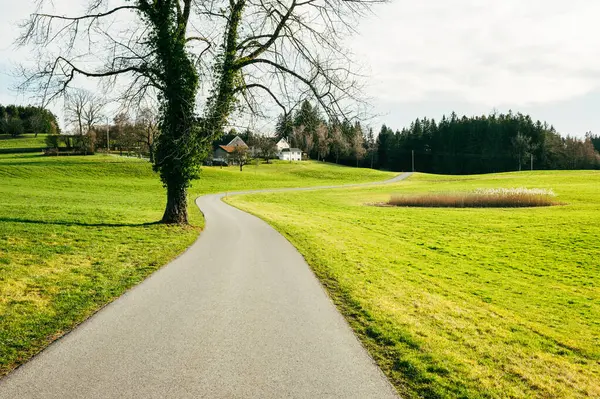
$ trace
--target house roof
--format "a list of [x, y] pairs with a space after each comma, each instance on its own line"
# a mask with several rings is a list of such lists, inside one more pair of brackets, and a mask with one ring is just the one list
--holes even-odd
[[221, 145], [218, 147], [220, 148], [227, 152], [227, 153], [231, 153], [235, 150], [235, 146], [231, 146]]
[[248, 147], [246, 143], [238, 136], [237, 136], [229, 142], [226, 146], [229, 147], [241, 146]]

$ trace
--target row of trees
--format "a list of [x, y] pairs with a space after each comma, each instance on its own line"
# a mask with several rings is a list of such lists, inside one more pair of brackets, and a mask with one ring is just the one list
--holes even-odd
[[56, 117], [53, 113], [46, 109], [41, 107], [13, 105], [4, 106], [0, 104], [0, 134], [9, 134], [14, 137], [26, 133], [34, 133], [37, 138], [37, 134], [55, 134], [59, 132], [59, 128]]
[[276, 138], [285, 137], [292, 145], [300, 148], [312, 158], [360, 166], [398, 171], [414, 169], [425, 172], [447, 174], [465, 174], [510, 171], [533, 167], [537, 169], [587, 169], [600, 168], [600, 137], [589, 133], [582, 139], [569, 136], [563, 138], [552, 126], [520, 113], [492, 114], [488, 116], [459, 117], [454, 112], [448, 117], [444, 115], [439, 122], [426, 118], [415, 120], [409, 127], [395, 131], [383, 124], [376, 140], [371, 129], [364, 129], [360, 123], [332, 123], [322, 119], [316, 107], [305, 100], [293, 114], [283, 114], [279, 116], [276, 127]]
[[417, 119], [408, 127], [396, 132], [384, 125], [377, 139], [376, 167], [393, 170], [411, 170], [414, 150], [414, 160], [416, 169], [425, 172], [451, 174], [469, 174], [520, 170], [524, 167], [539, 169], [583, 169], [600, 168], [600, 156], [594, 145], [598, 138], [589, 133], [582, 140], [571, 136], [561, 137], [553, 126], [537, 121], [533, 121], [529, 115], [506, 113], [486, 116], [466, 117], [459, 118], [454, 112], [449, 117], [443, 116], [439, 123], [432, 119]]
[[375, 140], [372, 130], [365, 131], [360, 122], [353, 123], [346, 121], [340, 123], [328, 121], [320, 115], [318, 108], [305, 99], [293, 114], [281, 114], [278, 118], [275, 131], [276, 141], [284, 137], [291, 146], [299, 148], [314, 159], [331, 161], [336, 163], [353, 164], [359, 166], [363, 160], [368, 159], [373, 167], [375, 151]]
[[159, 133], [157, 113], [149, 108], [140, 108], [133, 117], [126, 112], [118, 113], [109, 124], [106, 114], [106, 103], [100, 98], [85, 90], [71, 90], [65, 97], [65, 118], [68, 128], [67, 135], [49, 135], [46, 140], [46, 145], [57, 152], [64, 147], [68, 151], [83, 154], [92, 154], [99, 148], [106, 150], [114, 150], [148, 156], [153, 160], [155, 151], [155, 142]]

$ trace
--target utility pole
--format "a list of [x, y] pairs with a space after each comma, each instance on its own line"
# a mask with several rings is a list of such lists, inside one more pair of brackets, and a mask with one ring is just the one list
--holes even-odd
[[412, 150], [412, 172], [415, 172], [415, 163], [414, 154], [414, 150]]
[[107, 154], [111, 153], [110, 152], [109, 131], [110, 127], [109, 123], [109, 119], [107, 116], [106, 139], [107, 137]]

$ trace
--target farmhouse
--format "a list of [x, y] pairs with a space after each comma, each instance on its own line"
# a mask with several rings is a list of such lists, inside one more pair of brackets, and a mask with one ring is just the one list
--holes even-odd
[[237, 136], [226, 145], [220, 145], [214, 150], [213, 155], [213, 163], [231, 164], [232, 160], [232, 153], [234, 152], [235, 148], [239, 146], [243, 147], [248, 148], [247, 144], [238, 136]]
[[297, 148], [291, 148], [289, 144], [285, 138], [282, 138], [276, 143], [278, 158], [282, 160], [293, 161], [302, 161], [302, 151]]
[[301, 161], [302, 159], [302, 152], [300, 149], [296, 148], [283, 148], [279, 153], [279, 159], [283, 160], [292, 161]]
[[276, 144], [277, 152], [279, 153], [284, 149], [288, 149], [291, 147], [286, 139], [287, 138], [281, 138]]

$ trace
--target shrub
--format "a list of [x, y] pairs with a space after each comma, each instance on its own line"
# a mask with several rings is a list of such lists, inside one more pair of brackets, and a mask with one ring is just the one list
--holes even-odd
[[11, 135], [12, 137], [16, 137], [23, 134], [25, 130], [24, 127], [23, 120], [13, 117], [8, 119], [3, 122], [2, 130], [6, 133]]
[[464, 208], [495, 207], [533, 207], [559, 205], [555, 200], [556, 194], [551, 190], [537, 189], [515, 188], [506, 189], [501, 188], [497, 189], [478, 189], [473, 192], [457, 193], [437, 193], [414, 195], [393, 195], [387, 205], [411, 207], [441, 207]]
[[45, 139], [45, 142], [48, 148], [57, 149], [59, 146], [60, 136], [56, 134], [49, 134], [51, 135], [47, 135]]

